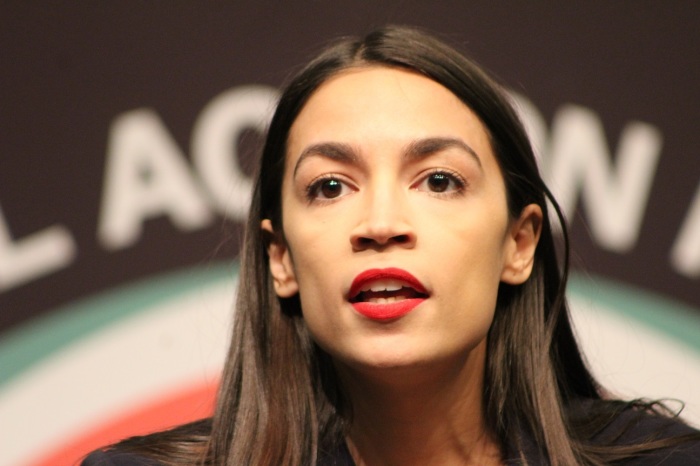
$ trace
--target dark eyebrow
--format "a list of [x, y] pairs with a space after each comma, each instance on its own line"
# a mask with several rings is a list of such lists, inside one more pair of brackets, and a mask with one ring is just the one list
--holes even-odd
[[[420, 159], [438, 152], [451, 148], [456, 148], [460, 149], [471, 156], [481, 169], [481, 162], [479, 156], [470, 146], [460, 139], [447, 137], [432, 137], [412, 141], [406, 148], [404, 152], [404, 157], [408, 159]], [[302, 152], [294, 167], [293, 176], [295, 176], [303, 161], [309, 157], [314, 156], [319, 156], [343, 163], [354, 164], [359, 164], [361, 161], [351, 146], [345, 143], [333, 142], [323, 142], [308, 146]]]
[[432, 137], [430, 138], [420, 139], [412, 142], [408, 145], [404, 153], [406, 158], [411, 159], [419, 159], [450, 148], [458, 148], [470, 155], [481, 168], [481, 160], [477, 153], [467, 144], [462, 139], [447, 137]]
[[293, 175], [295, 176], [302, 162], [307, 158], [311, 156], [319, 156], [344, 163], [355, 164], [359, 163], [359, 160], [353, 148], [348, 144], [332, 142], [324, 142], [309, 146], [303, 150], [295, 165]]

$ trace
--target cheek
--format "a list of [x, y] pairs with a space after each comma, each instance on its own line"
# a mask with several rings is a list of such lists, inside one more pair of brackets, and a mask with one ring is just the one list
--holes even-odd
[[507, 222], [493, 217], [477, 216], [460, 221], [458, 216], [453, 215], [451, 225], [445, 225], [441, 228], [436, 226], [434, 222], [426, 222], [425, 236], [432, 236], [431, 240], [433, 252], [430, 256], [435, 258], [442, 257], [444, 261], [453, 265], [447, 268], [460, 269], [452, 273], [462, 273], [469, 275], [477, 272], [480, 277], [486, 280], [498, 282], [505, 255]]
[[300, 295], [301, 306], [304, 323], [313, 341], [330, 354], [336, 353], [333, 348], [337, 346], [340, 335], [344, 334], [343, 329], [347, 330], [349, 326], [344, 324], [337, 319], [342, 319], [338, 312], [331, 312], [327, 301], [317, 294], [307, 292]]
[[347, 208], [343, 210], [335, 209], [331, 212], [317, 210], [313, 212], [299, 206], [298, 202], [287, 206], [284, 219], [285, 223], [284, 231], [287, 244], [290, 249], [298, 283], [302, 292], [328, 294], [330, 284], [337, 272], [342, 269], [342, 264], [347, 261], [351, 248], [349, 236], [349, 219], [353, 217]]
[[301, 304], [305, 320], [320, 321], [325, 320], [324, 309], [324, 303], [328, 304], [337, 298], [337, 290], [340, 289], [335, 276], [332, 272], [337, 261], [331, 254], [332, 248], [321, 240], [326, 235], [305, 236], [296, 230], [287, 240], [289, 247], [293, 251], [291, 255]]
[[460, 302], [469, 303], [469, 308], [479, 315], [491, 315], [494, 311], [504, 263], [506, 221], [481, 222], [468, 220], [460, 223], [452, 223], [453, 227], [434, 231], [433, 249], [428, 256], [432, 259], [433, 278], [439, 283], [449, 284], [445, 292], [454, 297], [454, 304]]

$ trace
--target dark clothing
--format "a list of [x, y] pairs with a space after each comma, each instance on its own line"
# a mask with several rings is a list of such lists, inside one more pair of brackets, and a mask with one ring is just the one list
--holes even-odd
[[[685, 435], [695, 435], [697, 441], [689, 441], [676, 446], [658, 449], [614, 464], [632, 466], [685, 466], [700, 465], [700, 432], [674, 419], [651, 415], [635, 410], [629, 409], [623, 412], [601, 430], [591, 436], [591, 445], [633, 445], [654, 439], [679, 437]], [[83, 462], [81, 466], [160, 466], [157, 461], [130, 453], [112, 450], [92, 452]], [[547, 461], [535, 443], [526, 435], [522, 435], [521, 451], [529, 466], [547, 465]], [[318, 466], [356, 466], [344, 442], [334, 453], [319, 460]], [[522, 464], [519, 450], [512, 448], [507, 448], [505, 462], [506, 466], [517, 466]]]
[[114, 451], [106, 451], [97, 450], [89, 455], [81, 464], [81, 466], [159, 466], [160, 462], [131, 453]]

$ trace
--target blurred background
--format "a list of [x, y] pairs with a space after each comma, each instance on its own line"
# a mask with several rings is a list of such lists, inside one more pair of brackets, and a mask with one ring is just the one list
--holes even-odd
[[593, 371], [614, 395], [685, 400], [683, 417], [700, 426], [700, 104], [700, 4], [693, 2], [609, 2], [321, 1], [239, 2], [73, 2], [5, 1], [0, 6], [0, 439], [0, 466], [73, 464], [86, 452], [124, 436], [160, 429], [210, 414], [229, 333], [242, 232], [256, 152], [280, 84], [328, 40], [340, 35], [360, 35], [387, 23], [417, 25], [438, 34], [493, 72], [510, 90], [537, 148], [542, 171], [564, 208], [572, 234], [574, 270], [569, 289], [577, 331]]

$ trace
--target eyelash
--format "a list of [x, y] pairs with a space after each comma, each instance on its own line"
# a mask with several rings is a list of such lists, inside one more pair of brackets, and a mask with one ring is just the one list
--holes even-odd
[[308, 202], [313, 202], [318, 200], [325, 201], [332, 201], [337, 198], [333, 197], [324, 199], [319, 199], [319, 193], [323, 186], [323, 183], [330, 181], [336, 181], [341, 184], [341, 189], [350, 189], [348, 183], [344, 181], [341, 176], [333, 173], [329, 173], [321, 176], [313, 180], [306, 188], [306, 197]]
[[[468, 185], [467, 181], [458, 173], [447, 169], [442, 168], [431, 170], [426, 174], [416, 183], [411, 188], [417, 190], [424, 183], [428, 181], [431, 176], [438, 175], [444, 175], [450, 182], [454, 184], [454, 188], [446, 192], [426, 190], [434, 196], [458, 196], [462, 194]], [[306, 197], [308, 202], [312, 202], [320, 200], [325, 202], [332, 201], [344, 194], [341, 193], [335, 197], [319, 198], [320, 191], [323, 187], [323, 184], [329, 181], [337, 181], [340, 185], [340, 189], [351, 189], [347, 182], [343, 181], [341, 176], [333, 173], [329, 173], [321, 176], [313, 180], [306, 188]]]
[[468, 186], [466, 179], [458, 173], [454, 171], [442, 168], [437, 169], [432, 169], [416, 183], [414, 184], [413, 188], [417, 189], [424, 183], [428, 181], [431, 176], [438, 175], [443, 175], [447, 177], [451, 183], [455, 185], [453, 189], [446, 192], [434, 191], [429, 191], [432, 195], [439, 196], [457, 196], [462, 194]]

